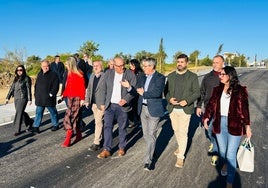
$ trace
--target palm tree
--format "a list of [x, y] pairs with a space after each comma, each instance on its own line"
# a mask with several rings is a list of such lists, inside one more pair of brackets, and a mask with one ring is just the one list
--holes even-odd
[[220, 44], [220, 45], [216, 54], [217, 55], [221, 53], [222, 52], [223, 44]]
[[164, 63], [165, 59], [167, 56], [167, 55], [164, 50], [163, 43], [163, 38], [161, 38], [160, 42], [159, 49], [158, 53], [156, 55], [158, 64], [158, 68], [159, 72], [161, 72], [162, 74], [164, 67]]

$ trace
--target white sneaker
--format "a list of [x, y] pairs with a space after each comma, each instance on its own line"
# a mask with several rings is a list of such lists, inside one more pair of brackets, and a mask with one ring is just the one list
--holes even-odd
[[211, 164], [212, 166], [216, 166], [218, 163], [218, 156], [217, 155], [213, 155], [211, 159]]
[[211, 143], [209, 147], [208, 152], [211, 153], [213, 152], [213, 143]]

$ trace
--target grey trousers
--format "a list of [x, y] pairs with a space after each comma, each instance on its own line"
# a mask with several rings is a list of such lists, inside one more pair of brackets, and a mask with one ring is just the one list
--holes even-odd
[[157, 126], [159, 122], [160, 118], [161, 117], [152, 117], [149, 113], [147, 106], [142, 105], [141, 117], [142, 128], [143, 134], [143, 138], [145, 139], [146, 145], [146, 149], [144, 163], [151, 164], [153, 159], [153, 155], [155, 150], [156, 141], [157, 131]]
[[16, 111], [14, 119], [13, 124], [17, 129], [17, 132], [21, 132], [21, 125], [24, 124], [25, 124], [23, 114], [24, 112], [28, 101], [25, 99], [15, 99], [14, 102]]

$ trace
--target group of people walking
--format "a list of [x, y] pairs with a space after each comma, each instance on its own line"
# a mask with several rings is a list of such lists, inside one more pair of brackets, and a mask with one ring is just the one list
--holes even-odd
[[[130, 61], [130, 69], [126, 69], [124, 59], [120, 57], [116, 57], [110, 60], [108, 69], [103, 72], [102, 61], [93, 62], [90, 73], [83, 70], [81, 64], [79, 57], [69, 57], [65, 63], [65, 71], [58, 74], [55, 67], [63, 67], [54, 65], [54, 70], [50, 70], [49, 62], [45, 60], [41, 63], [41, 70], [36, 78], [35, 90], [36, 116], [34, 122], [26, 123], [32, 131], [38, 133], [45, 107], [50, 111], [53, 131], [59, 129], [58, 115], [56, 108], [56, 98], [61, 82], [62, 86], [61, 96], [68, 106], [62, 123], [67, 134], [61, 147], [70, 147], [72, 135], [76, 134], [75, 143], [82, 139], [81, 127], [82, 115], [82, 107], [91, 108], [95, 119], [95, 131], [93, 144], [90, 146], [90, 150], [99, 150], [103, 147], [102, 151], [96, 156], [102, 160], [112, 155], [113, 126], [118, 123], [119, 139], [117, 155], [121, 157], [125, 155], [127, 142], [126, 138], [129, 119], [136, 123], [141, 123], [143, 135], [146, 145], [144, 160], [144, 170], [154, 170], [152, 165], [156, 144], [158, 123], [167, 110], [177, 143], [174, 154], [177, 158], [175, 166], [182, 169], [185, 161], [185, 153], [187, 145], [191, 114], [195, 113], [201, 117], [211, 143], [209, 150], [213, 155], [211, 165], [217, 165], [220, 160], [223, 166], [221, 172], [222, 176], [227, 176], [227, 187], [232, 187], [236, 166], [236, 153], [242, 136], [251, 137], [250, 119], [248, 101], [248, 95], [246, 87], [240, 85], [236, 70], [232, 67], [224, 65], [224, 58], [220, 55], [216, 55], [213, 59], [213, 70], [204, 77], [200, 87], [197, 75], [188, 70], [188, 57], [185, 53], [177, 57], [177, 65], [176, 70], [170, 73], [167, 77], [157, 71], [155, 58], [145, 58], [141, 63], [135, 59]], [[24, 112], [27, 102], [31, 103], [31, 82], [24, 68], [21, 64], [15, 71], [16, 76], [7, 96], [7, 101], [14, 95], [16, 112], [14, 124], [18, 129], [16, 136], [21, 133], [21, 124], [26, 122]], [[167, 104], [165, 107], [165, 99]]]

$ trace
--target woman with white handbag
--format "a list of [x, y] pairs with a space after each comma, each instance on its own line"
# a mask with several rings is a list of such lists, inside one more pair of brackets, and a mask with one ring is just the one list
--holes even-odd
[[236, 156], [238, 147], [239, 147], [242, 135], [246, 135], [247, 138], [251, 138], [252, 134], [250, 126], [250, 120], [248, 100], [248, 94], [247, 90], [245, 86], [241, 86], [239, 82], [236, 70], [233, 67], [227, 66], [222, 69], [222, 70], [219, 76], [220, 78], [220, 85], [214, 88], [211, 97], [207, 106], [206, 105], [205, 113], [203, 117], [204, 127], [208, 130], [208, 123], [209, 119], [214, 119], [213, 124], [213, 132], [215, 133], [218, 143], [220, 156], [223, 163], [223, 166], [221, 172], [221, 176], [227, 176], [227, 188], [232, 187], [235, 175], [236, 166], [237, 166]]

